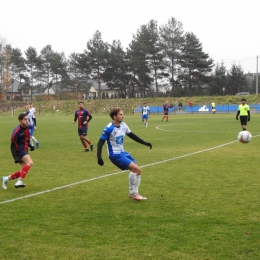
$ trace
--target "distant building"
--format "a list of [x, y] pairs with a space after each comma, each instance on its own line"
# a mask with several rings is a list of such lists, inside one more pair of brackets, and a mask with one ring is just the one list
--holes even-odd
[[13, 100], [22, 101], [26, 101], [26, 102], [30, 101], [31, 95], [31, 90], [29, 89], [28, 93], [25, 93], [22, 89], [23, 84], [18, 81], [19, 80], [14, 79], [13, 83], [12, 81], [9, 87], [5, 92], [5, 100], [9, 100], [9, 101]]

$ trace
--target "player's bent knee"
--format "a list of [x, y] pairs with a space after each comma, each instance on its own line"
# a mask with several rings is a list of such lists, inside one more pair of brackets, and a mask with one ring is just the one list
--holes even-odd
[[137, 175], [141, 175], [141, 170], [138, 165], [134, 164], [135, 165], [130, 165], [129, 170], [137, 174]]

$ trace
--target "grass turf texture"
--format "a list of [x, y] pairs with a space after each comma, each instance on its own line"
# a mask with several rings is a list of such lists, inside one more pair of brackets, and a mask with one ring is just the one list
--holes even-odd
[[[110, 120], [109, 116], [94, 116], [89, 126], [88, 137], [94, 142], [94, 152], [85, 153], [77, 135], [77, 126], [72, 124], [73, 116], [37, 116], [37, 130], [34, 134], [40, 142], [40, 148], [31, 153], [34, 164], [25, 180], [26, 189], [14, 189], [14, 181], [9, 181], [7, 190], [1, 190], [0, 205], [1, 210], [0, 259], [86, 259], [90, 260], [95, 259], [155, 259], [159, 260], [174, 259], [186, 260], [217, 259], [260, 259], [260, 220], [259, 197], [260, 193], [259, 164], [259, 152], [260, 140], [259, 123], [260, 115], [254, 113], [248, 127], [254, 137], [249, 144], [242, 144], [236, 140], [241, 129], [239, 121], [235, 121], [235, 115], [218, 115], [204, 114], [202, 115], [171, 115], [169, 123], [161, 122], [162, 115], [150, 116], [148, 128], [145, 128], [139, 116], [126, 115], [124, 120], [133, 132], [154, 145], [152, 150], [125, 137], [125, 150], [130, 152], [142, 168], [142, 181], [139, 191], [149, 200], [139, 202], [128, 199], [128, 171], [122, 172], [110, 163], [104, 146], [103, 151], [104, 167], [98, 166], [96, 156], [96, 145], [103, 128]], [[18, 124], [17, 117], [1, 117], [0, 135], [1, 175], [5, 175], [15, 172], [18, 166], [13, 163], [9, 147], [10, 143], [9, 139], [12, 129]], [[63, 187], [73, 183], [78, 184]]]

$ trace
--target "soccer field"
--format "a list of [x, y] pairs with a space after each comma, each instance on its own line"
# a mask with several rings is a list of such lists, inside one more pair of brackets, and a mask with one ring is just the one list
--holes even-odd
[[[22, 189], [14, 189], [14, 181], [8, 182], [8, 189], [0, 191], [1, 228], [0, 237], [0, 259], [41, 260], [49, 259], [128, 260], [159, 260], [178, 259], [182, 260], [245, 259], [260, 259], [260, 215], [259, 200], [260, 194], [259, 161], [260, 133], [259, 114], [253, 114], [247, 128], [252, 134], [253, 138], [249, 144], [242, 144], [236, 140], [241, 129], [240, 122], [235, 119], [235, 114], [181, 114], [169, 116], [169, 122], [161, 122], [162, 115], [150, 115], [148, 128], [144, 127], [140, 116], [126, 115], [124, 120], [135, 134], [153, 145], [152, 150], [125, 137], [125, 149], [133, 155], [142, 170], [142, 180], [139, 191], [148, 200], [139, 202], [128, 198], [128, 171], [121, 171], [109, 162], [104, 145], [103, 151], [104, 167], [98, 166], [96, 156], [96, 145], [103, 128], [110, 122], [109, 116], [94, 116], [89, 125], [88, 136], [94, 144], [94, 151], [85, 153], [77, 134], [77, 126], [72, 124], [74, 116], [38, 116], [35, 137], [40, 141], [40, 148], [30, 153], [34, 163], [25, 180], [26, 187]], [[0, 152], [1, 158], [2, 176], [16, 172], [19, 166], [13, 163], [10, 150], [10, 138], [12, 130], [18, 123], [17, 116], [11, 117], [3, 116], [1, 120]]]

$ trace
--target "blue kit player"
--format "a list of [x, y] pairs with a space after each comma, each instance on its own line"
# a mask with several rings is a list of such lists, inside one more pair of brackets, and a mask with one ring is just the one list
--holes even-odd
[[146, 102], [145, 102], [143, 107], [142, 108], [142, 122], [144, 123], [145, 127], [148, 127], [148, 115], [150, 114], [150, 110], [149, 105], [148, 107]]
[[36, 130], [36, 118], [34, 114], [33, 110], [31, 110], [31, 106], [30, 105], [26, 105], [25, 108], [25, 112], [28, 116], [29, 125], [30, 133], [31, 137], [30, 135], [30, 141], [32, 145], [34, 145], [32, 141], [32, 139], [35, 143], [36, 144], [36, 148], [39, 148], [40, 143], [38, 141], [34, 136], [34, 130]]
[[107, 143], [107, 149], [109, 158], [112, 163], [116, 166], [122, 170], [128, 170], [130, 171], [128, 179], [129, 181], [129, 198], [132, 198], [136, 200], [145, 200], [148, 199], [140, 195], [138, 190], [141, 180], [141, 170], [132, 156], [124, 150], [124, 139], [125, 135], [137, 142], [147, 146], [152, 150], [152, 144], [144, 141], [132, 132], [127, 125], [123, 121], [124, 116], [123, 111], [119, 108], [113, 108], [110, 113], [110, 117], [112, 118], [112, 122], [107, 125], [104, 129], [101, 135], [98, 143], [97, 152], [97, 157], [99, 165], [103, 166], [104, 164], [102, 157], [102, 148], [105, 142]]

